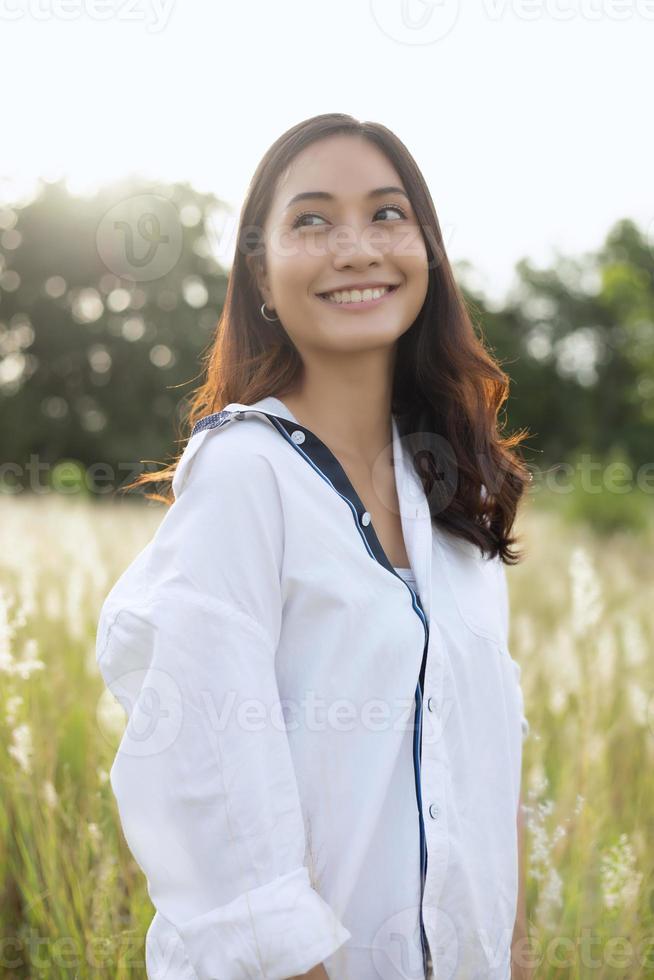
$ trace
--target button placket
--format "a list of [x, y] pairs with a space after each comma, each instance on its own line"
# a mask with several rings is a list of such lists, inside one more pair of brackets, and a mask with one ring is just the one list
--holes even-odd
[[[442, 652], [444, 648], [443, 641], [437, 625], [432, 619], [430, 623], [429, 646], [425, 677], [425, 693], [427, 697], [426, 705], [430, 714], [435, 714], [439, 711], [442, 693], [443, 663], [443, 657]], [[434, 724], [437, 718], [432, 718]]]
[[443, 756], [441, 739], [428, 745], [429, 753], [422, 770], [423, 781], [421, 787], [426, 838], [429, 856], [428, 871], [422, 903], [427, 907], [438, 904], [446, 875], [450, 849], [447, 815], [447, 806], [448, 781], [446, 774], [447, 763]]
[[433, 615], [430, 620], [429, 648], [424, 681], [425, 692], [424, 701], [425, 706], [422, 739], [421, 795], [423, 802], [424, 825], [429, 857], [422, 907], [424, 911], [437, 906], [442, 890], [447, 870], [450, 848], [447, 821], [447, 784], [446, 771], [448, 764], [444, 751], [440, 716], [444, 665], [444, 641]]
[[[307, 456], [319, 473], [349, 504], [364, 543], [368, 551], [376, 561], [388, 567], [388, 560], [372, 531], [371, 516], [349, 481], [341, 466], [328, 456], [327, 474], [323, 473], [324, 460], [313, 461], [314, 437], [310, 431], [306, 433], [291, 424], [273, 421], [275, 427], [285, 432], [286, 438], [298, 448], [302, 443], [306, 443], [300, 454]], [[434, 750], [429, 746], [430, 738], [425, 745], [427, 752], [423, 759], [428, 771], [425, 779], [420, 773], [422, 746], [425, 741], [422, 735], [422, 707], [424, 703], [424, 690], [420, 690], [421, 685], [435, 695], [438, 707], [437, 693], [424, 675], [418, 680], [417, 709], [420, 713], [420, 727], [418, 738], [414, 740], [414, 763], [416, 768], [421, 840], [421, 875], [425, 872], [422, 882], [422, 896], [430, 891], [428, 883], [431, 870], [428, 854], [427, 838], [431, 837], [442, 847], [442, 842], [429, 825], [434, 822], [427, 815], [429, 803], [437, 796], [441, 788], [435, 776]], [[417, 520], [406, 520], [407, 516], [411, 517], [411, 507], [403, 504], [403, 527], [409, 538], [407, 547], [412, 558], [411, 563], [423, 596], [414, 601], [414, 609], [420, 618], [429, 642], [430, 563], [427, 548], [427, 534], [431, 540], [431, 519], [425, 502], [417, 505], [415, 517], [423, 519], [424, 525]], [[423, 784], [429, 790], [425, 796], [422, 792]], [[394, 437], [397, 443], [397, 428], [394, 424]], [[436, 857], [437, 868], [441, 863], [437, 852]], [[321, 448], [320, 441], [316, 439], [316, 449]], [[430, 728], [434, 720], [430, 717]], [[424, 931], [420, 935], [424, 942]]]

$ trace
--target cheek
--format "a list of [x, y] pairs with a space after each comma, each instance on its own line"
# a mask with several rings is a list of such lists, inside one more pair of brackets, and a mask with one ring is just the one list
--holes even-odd
[[320, 272], [320, 257], [311, 255], [301, 243], [293, 242], [288, 242], [276, 252], [270, 253], [268, 265], [271, 288], [278, 303], [301, 301], [305, 298], [310, 298], [312, 284], [317, 280]]
[[404, 243], [400, 243], [395, 254], [395, 261], [405, 279], [407, 290], [413, 306], [417, 306], [416, 315], [426, 298], [429, 281], [428, 256], [425, 244], [420, 235], [417, 231], [415, 235], [407, 235]]
[[315, 321], [316, 315], [311, 307], [317, 301], [313, 294], [314, 284], [321, 281], [321, 266], [318, 258], [310, 255], [300, 242], [287, 242], [275, 252], [268, 254], [268, 264], [269, 282], [273, 297], [273, 305], [283, 324], [284, 329], [298, 348], [303, 349], [311, 340], [316, 331]]
[[408, 279], [409, 275], [418, 277], [422, 274], [427, 275], [427, 269], [428, 257], [425, 243], [418, 227], [414, 226], [399, 230], [393, 245], [392, 252], [395, 261], [406, 273]]

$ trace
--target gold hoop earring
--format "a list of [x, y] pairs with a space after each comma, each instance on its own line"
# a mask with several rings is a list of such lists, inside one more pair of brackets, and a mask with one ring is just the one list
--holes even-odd
[[280, 319], [277, 317], [272, 317], [272, 318], [266, 315], [265, 308], [265, 301], [261, 306], [261, 313], [264, 318], [265, 319], [269, 322], [276, 322]]

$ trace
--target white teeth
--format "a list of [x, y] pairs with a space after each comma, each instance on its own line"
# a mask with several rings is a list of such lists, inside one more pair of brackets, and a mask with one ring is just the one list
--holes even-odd
[[360, 290], [337, 291], [326, 295], [327, 299], [333, 302], [340, 303], [351, 303], [364, 302], [373, 299], [377, 299], [389, 291], [391, 287], [381, 287], [379, 288]]

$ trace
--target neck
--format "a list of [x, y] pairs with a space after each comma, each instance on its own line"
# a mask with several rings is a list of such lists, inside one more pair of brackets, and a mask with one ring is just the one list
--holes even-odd
[[373, 466], [383, 452], [390, 453], [392, 446], [391, 405], [392, 383], [392, 371], [380, 369], [380, 351], [377, 358], [370, 357], [365, 371], [353, 356], [348, 366], [340, 357], [337, 370], [329, 370], [322, 351], [320, 366], [315, 367], [305, 360], [303, 376], [296, 388], [281, 396], [299, 423], [312, 431], [337, 455]]

